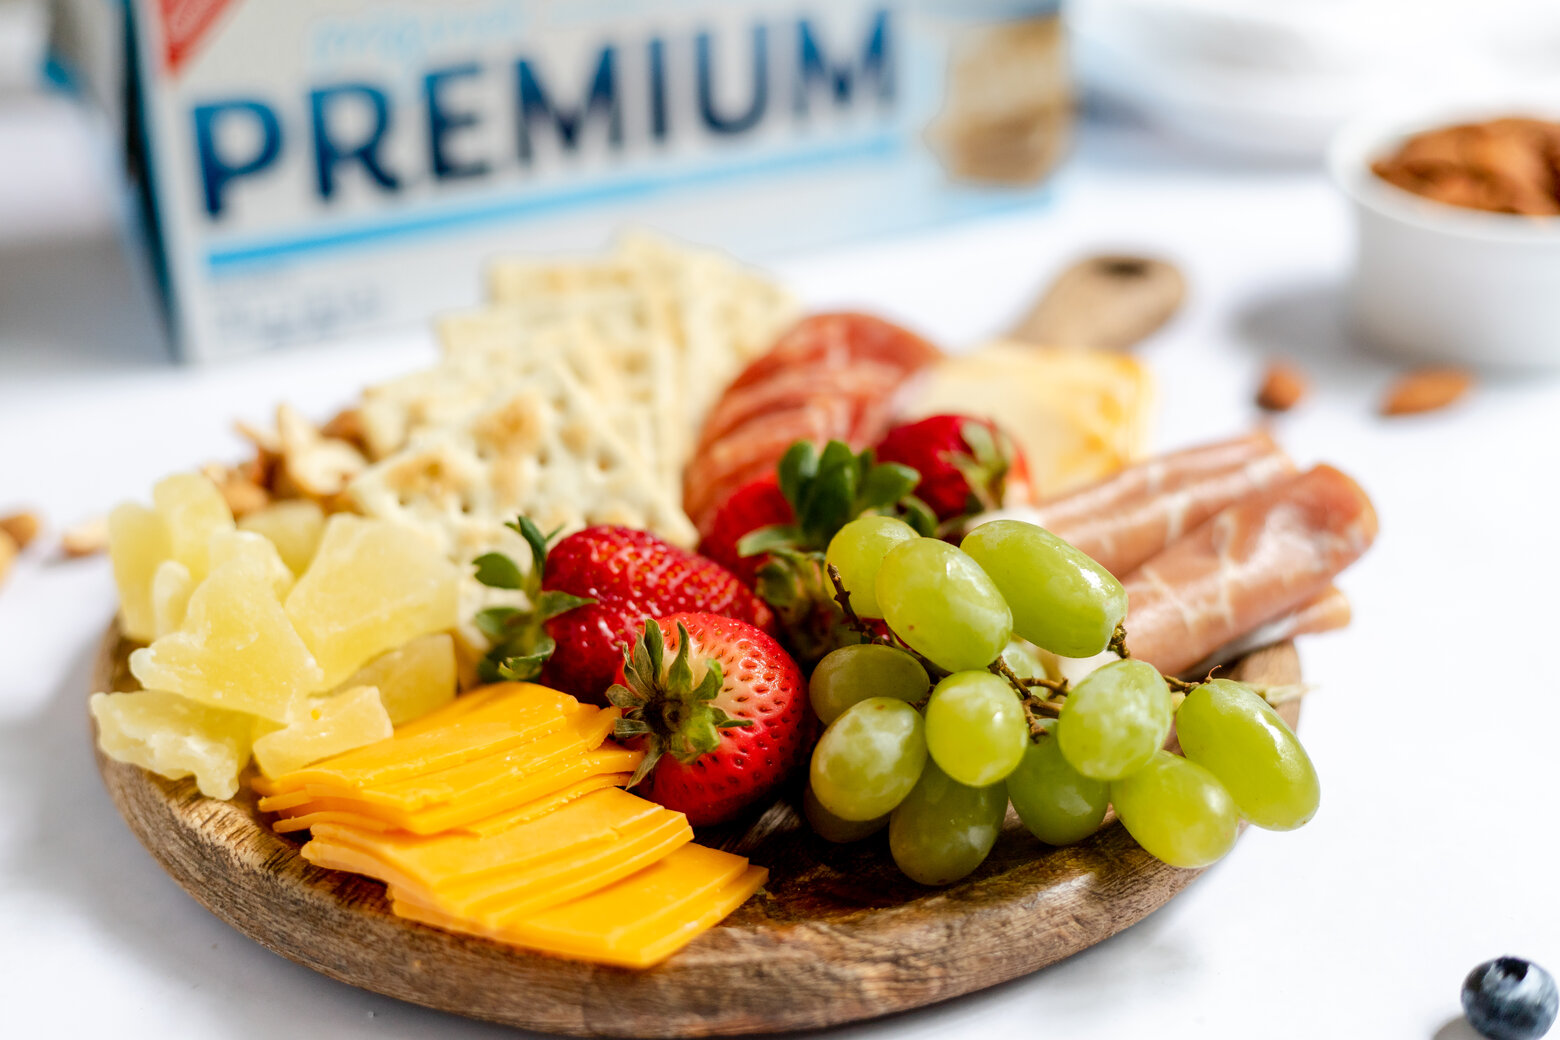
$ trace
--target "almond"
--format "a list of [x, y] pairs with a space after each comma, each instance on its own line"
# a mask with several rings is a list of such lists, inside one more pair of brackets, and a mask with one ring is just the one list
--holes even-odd
[[1287, 412], [1303, 399], [1309, 388], [1308, 381], [1298, 368], [1282, 362], [1274, 362], [1269, 365], [1257, 394], [1256, 403], [1265, 410], [1276, 412]]
[[1381, 415], [1392, 416], [1422, 413], [1446, 407], [1462, 397], [1473, 385], [1473, 376], [1464, 369], [1444, 367], [1416, 369], [1401, 376], [1388, 390], [1381, 403]]
[[0, 584], [4, 581], [13, 563], [20, 551], [18, 543], [5, 531], [0, 530]]
[[92, 555], [102, 552], [107, 548], [108, 538], [107, 518], [99, 516], [79, 523], [67, 529], [62, 536], [61, 541], [62, 550], [67, 557], [76, 558]]
[[41, 521], [37, 514], [30, 511], [24, 511], [0, 517], [0, 532], [7, 534], [18, 549], [25, 549], [37, 535], [41, 528]]

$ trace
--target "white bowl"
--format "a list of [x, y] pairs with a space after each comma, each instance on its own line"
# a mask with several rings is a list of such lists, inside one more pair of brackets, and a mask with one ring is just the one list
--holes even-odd
[[1370, 170], [1371, 161], [1392, 155], [1408, 136], [1431, 129], [1513, 115], [1560, 119], [1552, 104], [1542, 105], [1512, 103], [1471, 105], [1365, 118], [1343, 127], [1329, 148], [1329, 166], [1336, 182], [1351, 201], [1356, 223], [1356, 253], [1349, 311], [1356, 330], [1372, 347], [1407, 358], [1490, 368], [1560, 367], [1560, 217], [1537, 218], [1473, 210], [1427, 199], [1383, 181]]

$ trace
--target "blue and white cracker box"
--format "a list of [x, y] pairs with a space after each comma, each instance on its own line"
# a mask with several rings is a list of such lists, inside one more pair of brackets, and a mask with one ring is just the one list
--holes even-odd
[[1054, 0], [396, 0], [132, 0], [132, 129], [140, 144], [150, 242], [180, 356], [200, 360], [425, 321], [434, 312], [479, 301], [484, 263], [494, 255], [596, 248], [627, 223], [730, 249], [746, 259], [1033, 202], [1065, 143], [1071, 105]]

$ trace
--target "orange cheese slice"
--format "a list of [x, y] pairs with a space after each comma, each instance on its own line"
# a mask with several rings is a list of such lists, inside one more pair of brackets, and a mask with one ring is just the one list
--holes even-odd
[[[447, 832], [480, 836], [497, 833], [541, 817], [589, 793], [611, 787], [624, 787], [631, 778], [629, 772], [605, 772], [585, 779], [510, 810], [463, 825]], [[321, 823], [338, 823], [361, 830], [384, 832], [395, 828], [385, 819], [360, 812], [356, 803], [331, 799], [310, 800], [293, 808], [283, 809], [281, 817], [272, 824], [277, 833], [287, 833], [310, 829]]]
[[730, 854], [688, 843], [655, 864], [597, 892], [495, 929], [406, 900], [394, 899], [393, 908], [398, 915], [443, 929], [477, 935], [564, 957], [634, 968], [650, 967], [671, 956], [747, 900], [767, 880], [767, 871]]
[[396, 888], [392, 895], [409, 898], [447, 913], [457, 913], [489, 928], [499, 927], [503, 921], [520, 918], [595, 892], [621, 879], [649, 867], [692, 840], [693, 832], [682, 814], [664, 810], [639, 825], [627, 829], [617, 840], [585, 843], [559, 856], [547, 858], [523, 873], [497, 875], [473, 882], [455, 881], [428, 892]]
[[[501, 752], [565, 728], [571, 717], [594, 716], [599, 711], [542, 687], [510, 683], [495, 694], [480, 690], [429, 716], [398, 729], [392, 738], [359, 748], [268, 781], [260, 778], [253, 785], [264, 796], [275, 796], [310, 785], [355, 788], [384, 784], [453, 767], [483, 756]], [[477, 702], [452, 715], [451, 708], [465, 700]], [[447, 716], [440, 725], [429, 725], [431, 717]]]
[[612, 844], [651, 817], [669, 814], [668, 810], [616, 788], [595, 792], [536, 820], [487, 837], [456, 833], [423, 836], [401, 833], [376, 833], [325, 822], [314, 828], [313, 838], [373, 853], [395, 871], [396, 879], [384, 878], [389, 883], [432, 890], [455, 884], [485, 881], [493, 875], [521, 874], [584, 845], [594, 843]]
[[389, 827], [427, 836], [454, 829], [490, 826], [490, 820], [503, 814], [530, 812], [539, 815], [538, 804], [552, 799], [552, 807], [566, 803], [568, 799], [554, 800], [558, 794], [601, 774], [631, 774], [644, 754], [610, 743], [594, 751], [548, 764], [545, 769], [532, 770], [519, 776], [512, 772], [498, 774], [497, 782], [484, 784], [479, 793], [410, 812], [349, 794], [344, 797], [314, 797], [281, 810], [300, 816], [317, 810], [345, 812], [380, 820]]

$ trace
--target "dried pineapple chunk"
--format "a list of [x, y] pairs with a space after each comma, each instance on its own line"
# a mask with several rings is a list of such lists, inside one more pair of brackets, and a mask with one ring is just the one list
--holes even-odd
[[157, 635], [152, 589], [156, 570], [171, 554], [169, 533], [163, 520], [155, 511], [135, 503], [124, 503], [111, 512], [108, 523], [110, 555], [115, 579], [119, 591], [121, 627], [125, 635], [136, 641], [149, 642]]
[[457, 569], [421, 534], [395, 523], [338, 513], [328, 520], [316, 556], [286, 599], [286, 613], [325, 673], [320, 689], [335, 687], [371, 658], [422, 635], [452, 629], [458, 624]]
[[187, 568], [176, 560], [166, 559], [154, 571], [151, 586], [151, 595], [156, 637], [161, 637], [177, 630], [182, 624], [186, 615], [189, 601], [195, 586]]
[[254, 757], [264, 776], [274, 778], [325, 758], [391, 737], [394, 728], [377, 690], [371, 686], [357, 686], [329, 697], [313, 700], [308, 714], [286, 727], [258, 737], [253, 744]]
[[168, 532], [170, 555], [187, 568], [193, 581], [199, 584], [212, 569], [210, 549], [213, 534], [236, 529], [232, 513], [216, 484], [203, 474], [184, 473], [166, 477], [152, 488], [154, 505]]
[[210, 559], [213, 569], [232, 560], [242, 558], [250, 559], [268, 573], [273, 588], [278, 598], [283, 600], [295, 582], [294, 574], [284, 561], [275, 545], [262, 535], [252, 532], [234, 530], [219, 532], [212, 537], [210, 544]]
[[370, 685], [378, 689], [383, 704], [393, 724], [398, 726], [426, 715], [452, 701], [456, 697], [457, 669], [453, 638], [446, 632], [417, 638], [372, 660], [342, 684], [341, 689]]
[[217, 568], [194, 590], [181, 628], [130, 654], [130, 670], [145, 689], [168, 690], [215, 707], [244, 711], [281, 723], [291, 722], [292, 712], [307, 693], [327, 687], [320, 668], [285, 613], [275, 591], [273, 572], [254, 557], [233, 559]]
[[319, 543], [325, 521], [324, 511], [317, 503], [304, 499], [278, 501], [237, 521], [239, 529], [257, 533], [270, 540], [294, 575], [301, 575], [308, 566]]
[[238, 775], [249, 760], [252, 716], [202, 705], [168, 691], [149, 690], [135, 693], [93, 694], [89, 707], [98, 724], [100, 748], [115, 760], [140, 766], [173, 780], [193, 775], [203, 796], [228, 800], [238, 792]]

